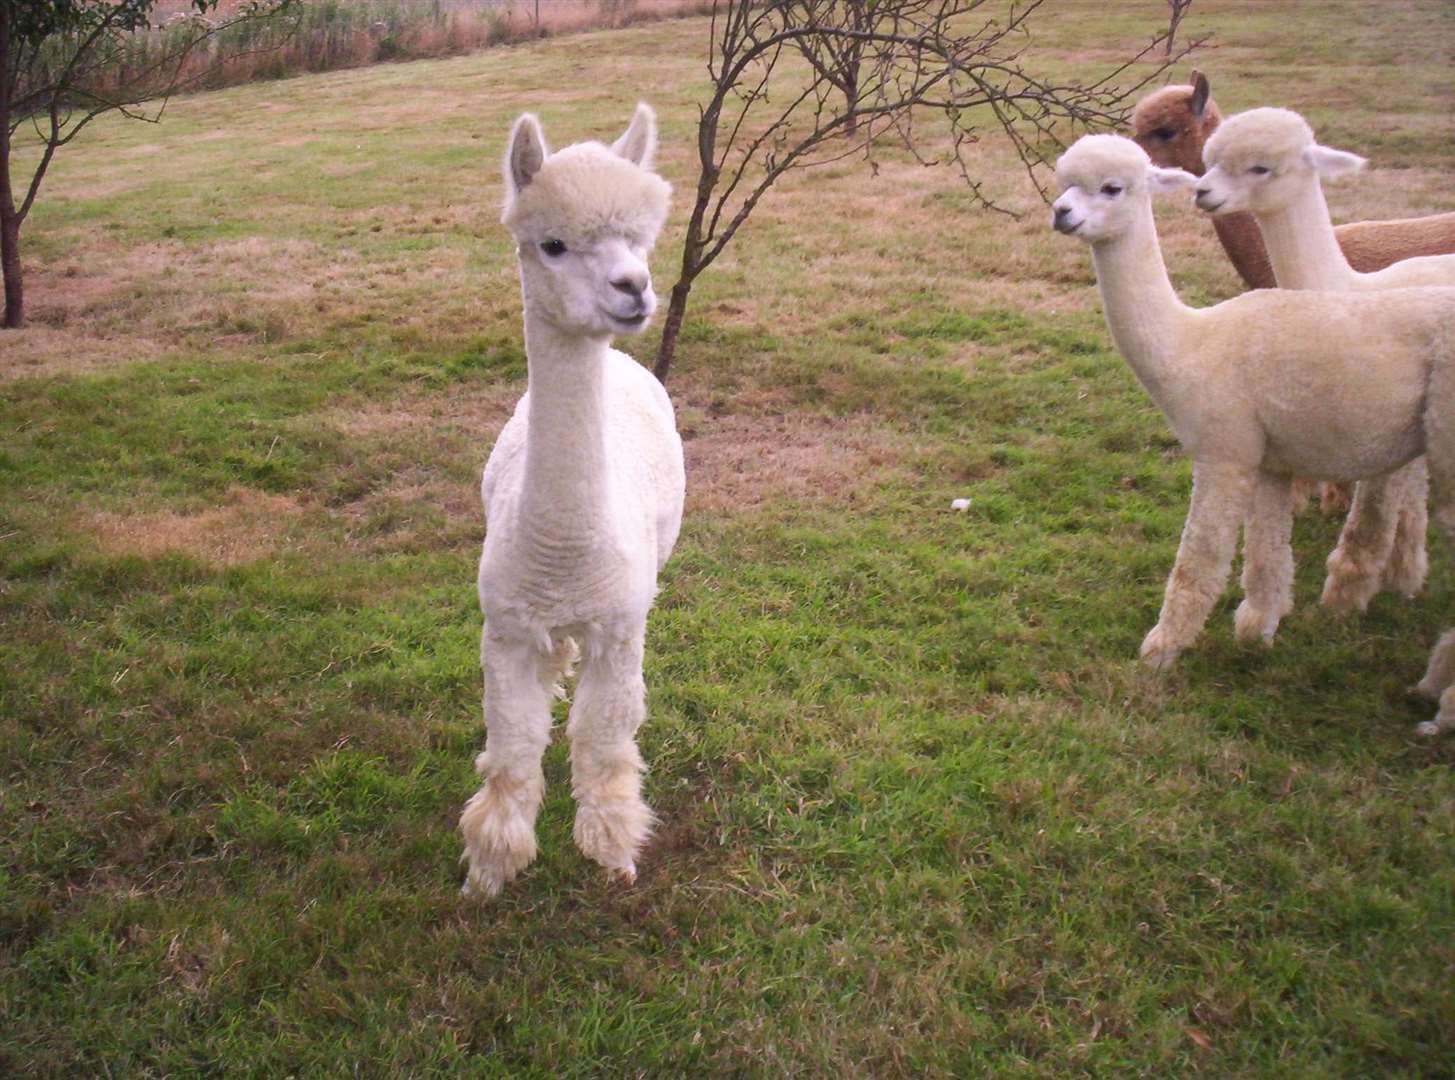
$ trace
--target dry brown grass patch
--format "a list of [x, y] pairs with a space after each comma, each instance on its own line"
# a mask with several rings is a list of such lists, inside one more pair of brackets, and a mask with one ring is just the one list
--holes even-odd
[[255, 237], [197, 246], [167, 240], [131, 247], [97, 239], [88, 242], [86, 257], [32, 267], [27, 274], [28, 326], [6, 335], [6, 363], [0, 367], [0, 378], [73, 373], [138, 361], [154, 360], [203, 338], [208, 347], [282, 338], [309, 320], [321, 296], [349, 295], [362, 275], [358, 258], [343, 250], [326, 252], [308, 240]]
[[228, 492], [223, 504], [197, 513], [183, 514], [172, 511], [132, 514], [103, 512], [92, 515], [85, 527], [96, 536], [102, 549], [112, 554], [131, 554], [152, 557], [167, 553], [184, 554], [216, 566], [239, 565], [270, 556], [291, 545], [290, 532], [304, 507], [292, 497], [235, 487]]
[[810, 502], [830, 499], [853, 505], [868, 485], [882, 480], [898, 470], [907, 452], [906, 439], [865, 415], [844, 416], [734, 414], [703, 421], [684, 438], [687, 469], [687, 513], [748, 511], [776, 499]]
[[318, 419], [347, 437], [376, 437], [425, 431], [445, 433], [452, 429], [466, 429], [476, 433], [483, 453], [494, 441], [524, 391], [524, 385], [511, 384], [466, 388], [455, 388], [448, 392], [402, 396], [386, 401], [372, 401], [357, 406], [337, 407], [318, 413]]

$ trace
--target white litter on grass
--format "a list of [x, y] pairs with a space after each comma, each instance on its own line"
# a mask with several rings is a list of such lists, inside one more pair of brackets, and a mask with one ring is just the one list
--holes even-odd
[[969, 509], [971, 502], [970, 498], [957, 498], [952, 500], [950, 506], [952, 510], [963, 512]]

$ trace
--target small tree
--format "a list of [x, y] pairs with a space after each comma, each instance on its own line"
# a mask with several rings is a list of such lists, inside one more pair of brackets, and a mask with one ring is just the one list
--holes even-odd
[[[711, 17], [710, 96], [700, 108], [698, 143], [699, 174], [677, 282], [671, 290], [654, 371], [665, 382], [694, 283], [727, 246], [763, 196], [786, 171], [859, 153], [870, 154], [876, 139], [891, 131], [914, 146], [913, 115], [919, 111], [941, 119], [948, 131], [952, 158], [977, 200], [990, 207], [961, 152], [980, 137], [977, 117], [1010, 140], [1039, 191], [1046, 193], [1036, 172], [1050, 150], [1063, 148], [1062, 134], [1122, 123], [1131, 97], [1199, 42], [1135, 74], [1124, 86], [1116, 82], [1163, 43], [1162, 36], [1091, 84], [1064, 83], [1026, 71], [1020, 58], [1030, 39], [1028, 20], [1044, 0], [995, 4], [992, 16], [980, 12], [988, 0], [717, 0]], [[795, 71], [785, 57], [802, 56], [806, 70]]]
[[[188, 64], [208, 42], [226, 31], [294, 7], [301, 0], [247, 0], [223, 20], [207, 19], [220, 0], [189, 0], [190, 11], [169, 20], [164, 32], [149, 21], [158, 0], [0, 0], [0, 270], [3, 274], [5, 305], [2, 327], [13, 328], [23, 324], [24, 301], [19, 242], [20, 232], [56, 151], [73, 140], [96, 117], [113, 110], [135, 119], [158, 121], [169, 95], [205, 77], [209, 68]], [[12, 153], [16, 132], [28, 122], [38, 138], [38, 159], [17, 186]]]

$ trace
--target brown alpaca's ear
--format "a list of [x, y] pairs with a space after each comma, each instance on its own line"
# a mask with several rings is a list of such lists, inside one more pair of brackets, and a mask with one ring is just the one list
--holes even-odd
[[1203, 114], [1210, 96], [1210, 88], [1207, 78], [1199, 71], [1194, 70], [1192, 74], [1193, 78], [1193, 95], [1190, 102], [1191, 111], [1195, 117], [1201, 118]]

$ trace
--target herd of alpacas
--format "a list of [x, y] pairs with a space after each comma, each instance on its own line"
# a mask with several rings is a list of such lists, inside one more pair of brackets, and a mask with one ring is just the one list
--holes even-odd
[[[1437, 524], [1455, 533], [1455, 297], [1455, 282], [1455, 215], [1333, 227], [1319, 181], [1358, 170], [1364, 159], [1319, 145], [1302, 117], [1283, 109], [1257, 108], [1222, 121], [1199, 74], [1191, 85], [1163, 87], [1134, 111], [1135, 139], [1097, 133], [1080, 138], [1057, 162], [1052, 227], [1089, 244], [1111, 337], [1193, 461], [1192, 501], [1158, 620], [1141, 645], [1142, 661], [1163, 669], [1194, 642], [1225, 586], [1242, 526], [1244, 597], [1233, 620], [1238, 639], [1270, 642], [1293, 602], [1292, 524], [1300, 478], [1354, 486], [1351, 511], [1329, 562], [1323, 602], [1338, 611], [1361, 611], [1382, 588], [1414, 596], [1425, 584], [1427, 495], [1434, 490]], [[467, 895], [495, 895], [534, 858], [553, 699], [580, 664], [567, 723], [577, 846], [610, 873], [630, 882], [654, 819], [641, 794], [643, 763], [634, 738], [645, 717], [643, 658], [647, 616], [681, 525], [686, 475], [672, 404], [651, 373], [608, 343], [644, 327], [656, 308], [646, 257], [666, 219], [671, 187], [651, 169], [658, 135], [653, 110], [639, 104], [626, 132], [611, 146], [586, 141], [551, 153], [536, 117], [523, 114], [509, 132], [503, 222], [518, 246], [529, 385], [490, 453], [481, 484], [487, 527], [479, 570], [486, 746], [475, 762], [483, 783], [461, 814]], [[1206, 309], [1183, 305], [1169, 280], [1153, 219], [1153, 194], [1188, 189], [1212, 219], [1234, 265], [1253, 290]], [[1439, 702], [1438, 715], [1416, 730], [1430, 736], [1455, 723], [1455, 630], [1438, 641], [1417, 691]]]

